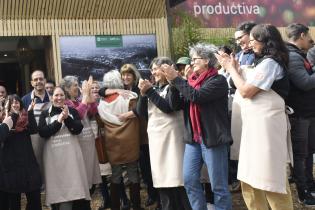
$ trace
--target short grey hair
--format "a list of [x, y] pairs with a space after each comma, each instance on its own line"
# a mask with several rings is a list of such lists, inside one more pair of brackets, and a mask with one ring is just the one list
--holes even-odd
[[217, 53], [218, 49], [215, 45], [211, 44], [201, 43], [197, 43], [189, 48], [189, 53], [190, 57], [191, 57], [196, 54], [198, 56], [199, 56], [204, 59], [208, 59], [209, 61], [208, 66], [211, 67], [215, 67], [217, 63], [217, 60], [214, 54], [215, 53]]
[[61, 80], [59, 85], [64, 91], [67, 98], [70, 98], [70, 95], [68, 91], [73, 83], [77, 82], [79, 83], [78, 77], [70, 75], [66, 76]]
[[123, 82], [121, 78], [121, 73], [120, 75], [119, 70], [112, 70], [104, 74], [103, 81], [103, 86], [110, 89], [123, 89], [124, 87]]

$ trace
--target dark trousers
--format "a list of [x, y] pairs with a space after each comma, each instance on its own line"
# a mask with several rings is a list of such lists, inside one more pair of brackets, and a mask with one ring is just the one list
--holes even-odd
[[158, 192], [159, 192], [162, 210], [177, 210], [181, 209], [182, 210], [192, 210], [191, 206], [190, 205], [189, 200], [184, 187], [172, 187], [170, 188], [158, 188]]
[[[229, 162], [228, 163], [229, 168], [228, 169], [228, 183], [231, 184], [238, 181], [237, 177], [238, 165], [238, 160], [231, 160], [230, 157], [230, 148], [229, 146], [228, 158]], [[231, 125], [231, 116], [232, 114], [230, 110], [229, 112], [229, 116], [228, 114], [229, 122]]]
[[91, 210], [90, 201], [91, 200], [80, 199], [78, 200], [74, 200], [73, 203], [72, 209], [75, 210]]
[[309, 184], [313, 183], [313, 173], [312, 175], [313, 167], [313, 155], [315, 147], [315, 118], [290, 118], [291, 128], [291, 133], [293, 152], [294, 164], [293, 171], [293, 175], [297, 188], [299, 194], [304, 191], [308, 189]]
[[238, 181], [237, 177], [238, 165], [238, 160], [233, 160], [229, 159], [229, 169], [228, 173], [229, 171], [228, 178], [228, 183], [231, 184], [234, 182]]
[[148, 144], [143, 144], [142, 146], [141, 144], [140, 151], [139, 164], [143, 181], [146, 184], [147, 188], [147, 192], [150, 199], [156, 200], [157, 198], [157, 191], [153, 186], [152, 176], [151, 169], [149, 152], [149, 148]]
[[108, 182], [106, 176], [102, 176], [102, 184], [101, 182], [100, 188], [102, 195], [104, 204], [102, 205], [105, 207], [110, 206], [110, 198], [108, 186]]
[[[21, 193], [14, 193], [0, 192], [0, 209], [3, 210], [21, 210]], [[24, 193], [26, 194], [27, 201], [26, 210], [42, 210], [41, 203], [40, 190], [36, 191], [28, 192]]]
[[[77, 210], [91, 210], [91, 202], [90, 200], [80, 199], [78, 200], [74, 200], [73, 203], [72, 209]], [[91, 197], [95, 191], [95, 185], [92, 185], [91, 189], [89, 190]]]

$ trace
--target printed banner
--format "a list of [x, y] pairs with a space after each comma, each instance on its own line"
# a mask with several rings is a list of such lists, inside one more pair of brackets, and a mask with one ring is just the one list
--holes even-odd
[[151, 60], [158, 55], [157, 54], [156, 36], [149, 34], [147, 35], [129, 35], [101, 36], [64, 36], [60, 37], [60, 42], [62, 77], [69, 75], [73, 75], [78, 76], [80, 81], [87, 79], [91, 74], [97, 81], [102, 81], [104, 73], [114, 69], [120, 69], [122, 65], [129, 63], [134, 64], [139, 70], [143, 77], [148, 78], [150, 74], [149, 67]]
[[254, 21], [258, 23], [269, 23], [279, 27], [284, 27], [293, 22], [297, 22], [311, 26], [315, 26], [315, 0], [187, 0], [171, 8], [171, 13], [174, 19], [174, 24], [180, 24], [180, 18], [179, 13], [185, 12], [191, 16], [199, 19], [203, 27], [216, 27], [223, 28], [234, 27], [244, 21]]

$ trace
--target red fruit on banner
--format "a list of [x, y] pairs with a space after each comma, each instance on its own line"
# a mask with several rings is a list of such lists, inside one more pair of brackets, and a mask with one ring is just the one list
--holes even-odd
[[303, 0], [293, 0], [292, 8], [295, 10], [299, 11], [299, 10], [303, 9], [304, 5], [303, 4]]
[[272, 4], [269, 9], [269, 14], [272, 15], [276, 13], [277, 11], [277, 6], [274, 4]]

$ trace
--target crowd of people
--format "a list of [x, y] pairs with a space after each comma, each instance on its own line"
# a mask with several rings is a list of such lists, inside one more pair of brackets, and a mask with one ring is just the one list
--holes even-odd
[[[44, 204], [54, 210], [91, 210], [91, 196], [98, 184], [102, 190], [103, 204], [98, 210], [110, 208], [114, 210], [127, 209], [141, 210], [140, 184], [142, 178], [148, 196], [144, 206], [156, 205], [156, 210], [207, 210], [210, 201], [216, 210], [232, 210], [232, 192], [241, 188], [244, 201], [249, 210], [294, 210], [289, 180], [295, 182], [299, 201], [306, 206], [315, 206], [315, 184], [313, 176], [313, 154], [315, 150], [315, 47], [307, 26], [296, 23], [290, 24], [286, 29], [288, 41], [284, 41], [278, 29], [274, 25], [245, 22], [236, 27], [235, 42], [241, 49], [237, 54], [228, 46], [217, 46], [210, 44], [198, 43], [190, 47], [189, 57], [179, 58], [176, 63], [166, 57], [158, 57], [152, 60], [150, 67], [152, 79], [143, 79], [134, 64], [124, 64], [120, 70], [111, 70], [104, 75], [102, 82], [94, 81], [92, 77], [82, 82], [75, 76], [65, 76], [58, 85], [46, 79], [43, 70], [34, 70], [31, 75], [32, 91], [21, 98], [15, 94], [8, 95], [5, 85], [0, 84], [0, 210], [21, 210], [21, 194], [25, 193], [27, 201], [26, 210], [41, 210]], [[97, 149], [104, 150], [107, 159], [100, 162]], [[96, 148], [95, 140], [100, 137], [104, 147]], [[45, 204], [41, 203], [41, 192], [45, 192]], [[126, 186], [129, 186], [129, 199], [126, 193]]]

